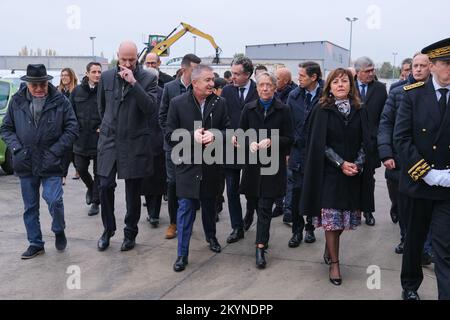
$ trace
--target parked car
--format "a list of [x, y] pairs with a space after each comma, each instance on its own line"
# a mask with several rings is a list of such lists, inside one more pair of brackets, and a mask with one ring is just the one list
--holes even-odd
[[[3, 123], [3, 118], [6, 114], [9, 102], [11, 98], [17, 90], [17, 89], [11, 81], [3, 80], [5, 79], [0, 79], [0, 123]], [[12, 153], [0, 137], [0, 165], [4, 172], [9, 175], [13, 174]]]

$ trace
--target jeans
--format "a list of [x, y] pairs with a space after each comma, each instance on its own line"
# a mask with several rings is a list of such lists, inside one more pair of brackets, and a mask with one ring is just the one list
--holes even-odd
[[40, 186], [42, 183], [43, 191], [42, 197], [46, 201], [50, 213], [52, 217], [52, 226], [51, 230], [56, 234], [62, 233], [65, 229], [64, 210], [63, 198], [62, 179], [61, 177], [43, 177], [29, 176], [20, 178], [21, 188], [24, 205], [24, 221], [27, 233], [27, 237], [30, 245], [42, 248], [44, 247], [40, 225], [39, 213], [40, 193]]
[[190, 199], [182, 198], [177, 202], [179, 202], [177, 218], [178, 244], [178, 257], [182, 256], [187, 257], [189, 254], [189, 246], [196, 215], [196, 209], [200, 203], [202, 211], [202, 219], [205, 236], [207, 241], [216, 237], [216, 229], [215, 210], [216, 198], [196, 200], [197, 199]]

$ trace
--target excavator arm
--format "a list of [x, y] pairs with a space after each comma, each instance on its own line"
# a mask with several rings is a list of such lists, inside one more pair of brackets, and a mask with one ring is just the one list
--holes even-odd
[[[173, 34], [178, 28], [178, 27], [173, 30], [171, 34], [163, 41], [157, 44], [151, 51], [151, 53], [155, 53], [160, 56], [163, 53], [188, 32], [198, 36], [205, 39], [209, 41], [216, 51], [216, 56], [213, 63], [217, 64], [220, 63], [220, 55], [222, 51], [215, 41], [211, 35], [204, 33], [188, 24], [183, 22], [180, 23], [183, 29], [174, 34]], [[148, 50], [144, 50], [145, 52], [142, 59], [143, 60], [147, 54]]]

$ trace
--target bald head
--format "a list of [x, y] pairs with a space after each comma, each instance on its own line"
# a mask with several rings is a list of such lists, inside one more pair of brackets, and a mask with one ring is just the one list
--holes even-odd
[[292, 81], [292, 73], [286, 68], [280, 68], [276, 70], [277, 86], [277, 90], [281, 91], [281, 90], [285, 89], [287, 85], [289, 85]]
[[137, 46], [134, 42], [130, 41], [125, 41], [120, 44], [118, 52], [118, 56], [119, 64], [129, 69], [133, 70], [136, 68], [138, 57], [138, 51]]
[[152, 68], [159, 69], [160, 64], [161, 66], [161, 61], [159, 56], [155, 53], [149, 53], [146, 57], [145, 64], [147, 68]]
[[429, 77], [431, 73], [431, 64], [428, 56], [424, 54], [419, 53], [414, 56], [412, 64], [412, 72], [413, 76], [416, 81], [426, 81]]

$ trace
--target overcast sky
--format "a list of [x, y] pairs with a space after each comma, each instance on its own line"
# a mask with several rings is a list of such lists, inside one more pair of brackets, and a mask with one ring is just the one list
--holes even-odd
[[[134, 40], [140, 49], [144, 47], [143, 40], [149, 33], [166, 35], [182, 21], [212, 35], [223, 51], [223, 57], [232, 57], [235, 53], [245, 52], [245, 45], [273, 43], [327, 40], [345, 48], [349, 48], [350, 24], [344, 17], [359, 17], [358, 21], [354, 23], [353, 46], [353, 57], [368, 55], [378, 62], [393, 61], [393, 51], [398, 53], [397, 62], [433, 42], [450, 36], [450, 0], [409, 1], [405, 0], [360, 0], [340, 1], [322, 0], [316, 1], [286, 0], [224, 0], [220, 1], [192, 0], [147, 0], [106, 1], [102, 0], [55, 0], [23, 1], [0, 0], [1, 26], [8, 32], [2, 32], [0, 55], [16, 55], [23, 46], [35, 49], [55, 49], [59, 55], [91, 55], [92, 47], [90, 36], [95, 36], [95, 51], [98, 56], [102, 51], [109, 60], [115, 54], [119, 42], [126, 39]], [[178, 57], [194, 50], [194, 41], [191, 34], [187, 34], [171, 48], [171, 57]], [[197, 39], [197, 55], [210, 56], [215, 52], [207, 40]]]

